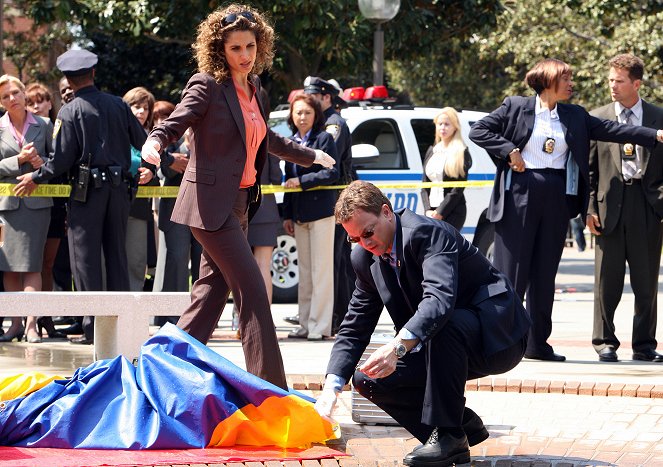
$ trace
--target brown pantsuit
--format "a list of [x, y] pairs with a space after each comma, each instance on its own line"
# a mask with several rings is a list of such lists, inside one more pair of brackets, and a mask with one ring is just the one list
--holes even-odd
[[[248, 371], [281, 387], [286, 388], [285, 374], [272, 319], [267, 294], [263, 285], [259, 268], [253, 257], [251, 249], [245, 238], [248, 222], [247, 214], [248, 202], [248, 191], [240, 190], [233, 206], [233, 212], [219, 230], [214, 231], [192, 228], [193, 235], [203, 247], [200, 270], [200, 277], [194, 284], [192, 290], [192, 303], [184, 312], [176, 325], [202, 342], [207, 343], [219, 319], [231, 290], [239, 313], [239, 326]], [[240, 285], [253, 282], [257, 285], [249, 289]]]
[[[177, 325], [205, 344], [210, 339], [231, 290], [239, 312], [241, 338], [248, 371], [282, 388], [286, 388], [284, 371], [266, 291], [259, 269], [246, 239], [246, 230], [249, 219], [259, 206], [259, 188], [254, 185], [250, 191], [240, 188], [240, 183], [247, 160], [246, 134], [242, 111], [232, 78], [219, 83], [210, 75], [198, 72], [189, 81], [178, 106], [166, 120], [152, 130], [149, 137], [157, 140], [162, 148], [178, 140], [187, 128], [192, 128], [191, 153], [189, 162], [184, 174], [171, 219], [174, 222], [190, 226], [194, 236], [203, 247], [199, 279], [194, 283], [191, 303]], [[314, 151], [282, 137], [269, 130], [260, 145], [254, 163], [257, 186], [269, 151], [283, 159], [309, 167], [315, 159]], [[250, 80], [259, 96], [260, 82], [256, 76], [251, 76]], [[258, 101], [262, 118], [267, 121], [263, 105]]]

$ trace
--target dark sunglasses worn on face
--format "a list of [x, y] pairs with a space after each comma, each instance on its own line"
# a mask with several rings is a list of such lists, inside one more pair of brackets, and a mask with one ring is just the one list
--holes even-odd
[[252, 23], [256, 23], [255, 17], [251, 12], [247, 11], [236, 13], [231, 13], [225, 16], [221, 21], [222, 26], [224, 27], [229, 25], [235, 23], [240, 16], [243, 17]]
[[367, 230], [361, 234], [357, 237], [352, 237], [349, 235], [347, 235], [347, 241], [350, 243], [359, 243], [362, 238], [365, 239], [372, 237], [374, 234], [374, 230]]

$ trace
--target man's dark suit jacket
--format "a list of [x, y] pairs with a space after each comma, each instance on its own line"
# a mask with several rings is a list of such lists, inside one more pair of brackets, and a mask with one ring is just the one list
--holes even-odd
[[[198, 73], [191, 77], [183, 93], [181, 102], [163, 124], [154, 128], [148, 137], [158, 140], [162, 148], [179, 140], [188, 127], [192, 128], [190, 161], [185, 171], [171, 221], [210, 231], [218, 230], [232, 212], [233, 202], [236, 198], [246, 160], [246, 136], [242, 111], [232, 78], [218, 84], [210, 74]], [[313, 151], [278, 135], [269, 129], [259, 148], [255, 163], [257, 174], [253, 192], [257, 195], [250, 201], [249, 220], [260, 204], [259, 180], [269, 151], [283, 159], [309, 167], [316, 157]], [[258, 76], [251, 76], [251, 81], [259, 94], [261, 87]], [[267, 120], [262, 101], [257, 98], [263, 120]]]
[[454, 310], [460, 308], [476, 310], [481, 324], [484, 353], [488, 356], [514, 345], [526, 334], [529, 328], [529, 319], [519, 299], [504, 275], [497, 271], [483, 255], [455, 229], [446, 223], [424, 217], [404, 209], [397, 212], [396, 249], [399, 265], [399, 283], [392, 267], [360, 246], [353, 249], [352, 263], [357, 275], [356, 286], [347, 313], [336, 338], [327, 372], [349, 379], [370, 340], [383, 308], [387, 308], [397, 331], [404, 327], [422, 339], [424, 343], [442, 330]]
[[[616, 144], [601, 142], [592, 142], [589, 160], [590, 199], [588, 210], [589, 214], [598, 215], [601, 223], [602, 233], [608, 234], [613, 231], [620, 217], [624, 190], [621, 155], [623, 146]], [[643, 167], [642, 184], [644, 193], [647, 200], [659, 217], [663, 218], [663, 144], [658, 144], [652, 149], [643, 147]], [[642, 100], [643, 115], [642, 124], [646, 127], [656, 129], [663, 128], [663, 110]], [[608, 120], [616, 120], [615, 104], [612, 103], [590, 112], [596, 117]]]
[[[535, 116], [536, 96], [528, 97], [515, 96], [506, 98], [500, 107], [473, 125], [469, 138], [498, 160], [496, 177], [487, 216], [490, 221], [495, 222], [501, 220], [503, 214], [506, 174], [509, 169], [508, 160], [509, 153], [516, 147], [522, 151], [530, 138], [533, 130]], [[635, 126], [621, 125], [615, 121], [604, 120], [590, 115], [583, 107], [577, 105], [558, 103], [557, 107], [560, 120], [564, 129], [566, 142], [571, 156], [578, 166], [580, 174], [577, 195], [567, 195], [567, 202], [571, 219], [582, 213], [583, 219], [587, 212], [589, 192], [589, 158], [590, 140], [596, 140], [636, 144], [646, 147], [653, 147], [656, 143], [656, 130]]]

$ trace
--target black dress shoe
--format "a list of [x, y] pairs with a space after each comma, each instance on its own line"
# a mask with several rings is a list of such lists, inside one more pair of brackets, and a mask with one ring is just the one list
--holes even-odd
[[477, 414], [470, 409], [466, 408], [464, 414], [462, 428], [466, 435], [469, 446], [474, 446], [486, 440], [489, 436], [488, 430], [486, 429], [482, 420]]
[[299, 325], [299, 315], [294, 315], [296, 316], [285, 317], [284, 320], [285, 321], [291, 324], [295, 325]]
[[599, 361], [606, 362], [616, 362], [618, 361], [618, 357], [616, 352], [613, 348], [609, 347], [605, 347], [605, 348], [599, 351], [598, 355]]
[[649, 349], [639, 352], [633, 352], [632, 356], [633, 360], [645, 361], [656, 362], [663, 362], [663, 355], [651, 349]]
[[95, 342], [94, 341], [93, 339], [89, 339], [84, 336], [79, 337], [70, 339], [70, 343], [80, 345], [91, 345]]
[[403, 463], [408, 466], [412, 466], [416, 467], [421, 466], [449, 466], [453, 464], [461, 464], [470, 462], [470, 455], [468, 441], [466, 436], [457, 438], [447, 433], [439, 433], [437, 428], [435, 428], [428, 440], [424, 445], [415, 449], [404, 458]]
[[83, 329], [81, 324], [80, 323], [76, 323], [66, 328], [58, 330], [63, 334], [66, 335], [79, 334], [83, 334]]
[[524, 356], [525, 358], [530, 359], [546, 361], [550, 361], [561, 362], [566, 360], [565, 356], [553, 352], [548, 354], [530, 354], [526, 353]]

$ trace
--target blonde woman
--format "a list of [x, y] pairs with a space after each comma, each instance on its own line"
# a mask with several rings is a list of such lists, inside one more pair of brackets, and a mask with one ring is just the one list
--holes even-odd
[[[47, 197], [28, 197], [6, 196], [0, 198], [0, 214], [5, 224], [5, 235], [4, 244], [0, 252], [0, 271], [4, 272], [3, 277], [4, 289], [8, 292], [24, 291], [29, 292], [40, 291], [42, 287], [41, 273], [44, 249], [51, 215], [52, 199]], [[39, 168], [52, 150], [52, 127], [51, 122], [27, 111], [25, 85], [14, 76], [4, 75], [0, 77], [0, 104], [6, 112], [0, 119], [0, 182], [15, 184], [18, 176]], [[2, 342], [20, 341], [25, 333], [27, 342], [40, 343], [35, 316], [27, 317], [25, 327], [20, 317], [13, 317], [10, 329], [0, 338]]]
[[[423, 182], [437, 182], [466, 181], [468, 172], [472, 164], [472, 160], [468, 148], [462, 140], [458, 114], [451, 106], [442, 109], [438, 115], [433, 119], [436, 128], [434, 145], [427, 150], [424, 161]], [[434, 187], [422, 189], [421, 194], [426, 216], [436, 219], [445, 221], [460, 231], [465, 221], [467, 212], [463, 187], [448, 188]]]

